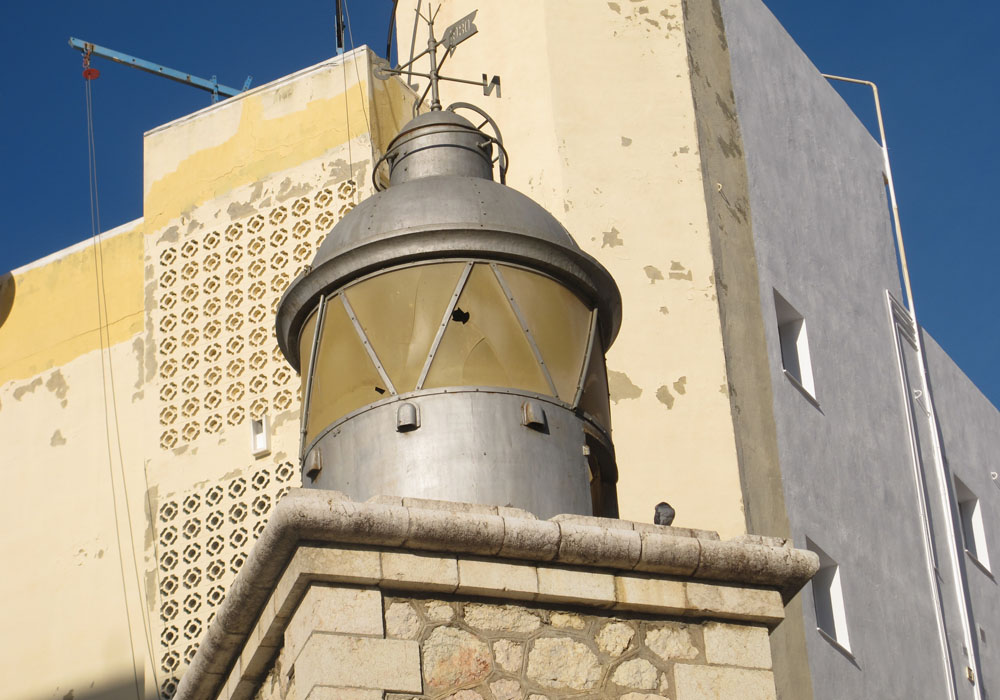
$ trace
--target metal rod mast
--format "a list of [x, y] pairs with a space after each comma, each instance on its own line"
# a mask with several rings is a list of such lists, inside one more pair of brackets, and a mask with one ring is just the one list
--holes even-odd
[[434, 29], [433, 22], [436, 12], [428, 21], [428, 40], [427, 44], [430, 57], [430, 72], [429, 76], [431, 88], [431, 101], [430, 110], [437, 111], [441, 110], [441, 103], [439, 97], [439, 86], [438, 65], [436, 51], [438, 45], [434, 35]]
[[336, 52], [338, 56], [343, 54], [345, 50], [344, 31], [343, 0], [335, 0], [335, 24], [336, 46]]

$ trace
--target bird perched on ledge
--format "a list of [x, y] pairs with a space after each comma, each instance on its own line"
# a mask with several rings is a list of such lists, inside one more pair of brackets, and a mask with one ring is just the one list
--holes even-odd
[[675, 516], [675, 509], [666, 502], [661, 502], [655, 507], [654, 520], [654, 524], [658, 525], [667, 526], [671, 525]]

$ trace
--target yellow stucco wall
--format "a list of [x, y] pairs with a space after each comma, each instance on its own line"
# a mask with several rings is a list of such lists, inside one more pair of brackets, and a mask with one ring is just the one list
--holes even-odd
[[[136, 682], [149, 696], [172, 691], [277, 497], [298, 481], [298, 379], [277, 351], [273, 330], [273, 309], [289, 281], [310, 261], [327, 230], [370, 191], [372, 157], [412, 114], [412, 95], [397, 81], [371, 81], [368, 53], [361, 48], [148, 132], [144, 142], [144, 218], [105, 234], [100, 245], [108, 324], [98, 333], [98, 288], [93, 245], [84, 243], [14, 272], [0, 287], [0, 436], [6, 487], [0, 494], [0, 516], [6, 532], [27, 534], [0, 539], [0, 550], [14, 575], [0, 578], [0, 615], [20, 632], [0, 657], [6, 696], [26, 698], [101, 697], [134, 699]], [[250, 419], [265, 414], [271, 425], [270, 453], [254, 457], [250, 448]]]
[[[291, 280], [306, 267], [332, 225], [372, 191], [370, 169], [382, 146], [412, 114], [410, 93], [397, 82], [371, 81], [369, 55], [360, 49], [148, 133], [145, 142], [146, 263], [150, 272], [149, 325], [154, 344], [155, 374], [148, 387], [155, 398], [146, 464], [152, 510], [152, 537], [146, 549], [146, 580], [157, 656], [156, 681], [169, 694], [186, 667], [219, 602], [265, 522], [271, 505], [291, 486], [298, 486], [299, 380], [278, 351], [273, 329], [276, 303]], [[267, 416], [270, 426], [270, 452], [255, 457], [250, 448], [250, 420]]]
[[[439, 36], [446, 26], [476, 8], [479, 33], [461, 45], [449, 59], [444, 74], [475, 79], [484, 73], [501, 75], [502, 98], [484, 97], [481, 88], [443, 83], [442, 102], [467, 101], [485, 108], [498, 122], [512, 160], [507, 183], [534, 198], [560, 219], [584, 250], [598, 258], [613, 274], [623, 294], [624, 320], [620, 336], [608, 355], [615, 444], [620, 474], [619, 495], [621, 518], [651, 522], [655, 504], [666, 499], [678, 509], [676, 524], [717, 530], [725, 536], [746, 532], [726, 373], [681, 4], [680, 0], [568, 3], [545, 0], [509, 0], [502, 2], [443, 0], [436, 24]], [[412, 41], [414, 1], [404, 0], [397, 11], [397, 38], [404, 61]], [[427, 43], [421, 32], [415, 42], [418, 52]]]
[[[158, 231], [172, 218], [227, 194], [236, 188], [319, 156], [332, 148], [368, 133], [369, 93], [367, 82], [359, 79], [368, 69], [354, 66], [354, 58], [348, 58], [345, 67], [349, 83], [345, 92], [342, 70], [309, 70], [309, 88], [302, 88], [302, 74], [294, 74], [268, 85], [266, 90], [255, 91], [149, 132], [144, 140], [144, 214], [150, 232]], [[360, 151], [359, 160], [371, 154]]]
[[122, 226], [102, 236], [97, 246], [89, 242], [15, 271], [4, 285], [5, 306], [9, 304], [10, 308], [0, 327], [0, 385], [13, 381], [32, 377], [99, 347], [98, 306], [100, 301], [101, 317], [110, 320], [103, 343], [114, 345], [131, 337], [141, 330], [143, 309], [142, 270], [143, 226], [140, 220]]
[[81, 697], [96, 686], [110, 698], [135, 698], [137, 682], [141, 688], [146, 655], [144, 603], [137, 581], [145, 528], [143, 462], [145, 429], [142, 424], [144, 357], [138, 337], [143, 325], [142, 221], [136, 221], [107, 233], [96, 243], [88, 241], [13, 272], [5, 284], [4, 318], [0, 324], [0, 465], [5, 484], [0, 493], [0, 516], [5, 534], [0, 543], [6, 574], [0, 578], [0, 616], [11, 631], [0, 658], [0, 674], [7, 697], [62, 698], [71, 691]]
[[[17, 272], [0, 289], [0, 441], [9, 446], [0, 458], [9, 485], [0, 498], [5, 530], [31, 532], [32, 538], [5, 537], [0, 552], [21, 574], [0, 580], [1, 613], [26, 635], [0, 659], [0, 674], [21, 684], [6, 688], [13, 696], [57, 698], [97, 683], [115, 697], [134, 697], [134, 680], [172, 690], [275, 499], [298, 479], [298, 382], [276, 350], [272, 315], [278, 298], [336, 220], [370, 192], [371, 165], [412, 112], [412, 95], [399, 80], [373, 80], [367, 52], [359, 50], [154, 129], [145, 136], [143, 220], [119, 228], [101, 242], [108, 323], [103, 337], [98, 331], [98, 289], [93, 247], [82, 245]], [[583, 247], [610, 268], [624, 294], [623, 330], [609, 356], [622, 518], [650, 520], [654, 503], [666, 498], [678, 508], [678, 524], [716, 529], [728, 536], [744, 530], [714, 281], [679, 0], [564, 5], [546, 0], [513, 0], [479, 5], [479, 34], [459, 48], [445, 72], [463, 77], [500, 73], [504, 97], [485, 99], [478, 89], [446, 84], [443, 100], [480, 103], [498, 119], [512, 158], [509, 182], [557, 215]], [[271, 421], [271, 452], [256, 458], [249, 449], [249, 420], [264, 415]], [[470, 0], [445, 0], [438, 22], [443, 25], [478, 6]], [[407, 49], [413, 8], [400, 3], [400, 45]], [[623, 65], [638, 71], [622, 81]]]

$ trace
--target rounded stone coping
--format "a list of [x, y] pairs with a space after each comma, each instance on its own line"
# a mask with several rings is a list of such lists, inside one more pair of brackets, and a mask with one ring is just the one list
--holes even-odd
[[274, 508], [264, 529], [230, 588], [178, 688], [177, 698], [209, 698], [225, 677], [300, 543], [367, 545], [570, 566], [679, 577], [695, 581], [735, 583], [778, 590], [787, 603], [819, 569], [816, 553], [792, 548], [784, 540], [745, 535], [726, 541], [691, 535], [711, 533], [617, 521], [613, 526], [590, 524], [608, 519], [561, 515], [545, 522], [517, 508], [379, 496], [366, 503], [356, 503], [340, 492], [293, 488]]

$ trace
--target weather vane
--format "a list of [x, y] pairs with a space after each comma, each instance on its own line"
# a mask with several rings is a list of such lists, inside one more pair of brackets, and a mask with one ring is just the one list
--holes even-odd
[[[401, 75], [426, 78], [430, 81], [413, 110], [417, 111], [430, 90], [431, 96], [430, 110], [437, 111], [442, 109], [439, 94], [439, 81], [443, 80], [481, 86], [485, 96], [490, 96], [495, 88], [497, 97], [501, 95], [500, 77], [495, 75], [490, 78], [484, 72], [481, 82], [440, 75], [440, 71], [445, 62], [454, 52], [458, 45], [478, 32], [474, 20], [478, 10], [474, 11], [446, 28], [440, 41], [436, 39], [434, 32], [434, 21], [441, 8], [439, 3], [437, 10], [425, 17], [417, 9], [417, 16], [426, 22], [428, 30], [427, 48], [404, 64], [391, 69], [387, 59], [376, 58], [373, 73], [378, 78], [384, 80], [393, 75]], [[430, 69], [428, 73], [415, 72], [410, 67], [426, 55], [430, 57]], [[437, 55], [438, 48], [442, 46], [447, 50], [439, 63]]]

